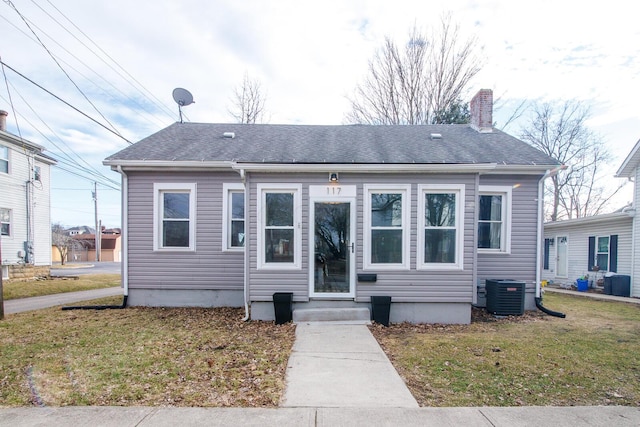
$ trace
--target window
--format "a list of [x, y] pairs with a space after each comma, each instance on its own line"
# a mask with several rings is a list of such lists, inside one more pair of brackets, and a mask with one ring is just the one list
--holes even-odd
[[617, 272], [618, 235], [611, 235], [609, 236], [590, 236], [588, 239], [588, 271], [594, 271], [596, 266], [599, 271]]
[[34, 182], [35, 181], [41, 182], [41, 167], [39, 166], [34, 166], [33, 175]]
[[269, 185], [258, 185], [258, 234], [259, 260], [258, 264], [260, 268], [285, 269], [301, 269], [301, 204], [300, 200], [301, 186], [293, 186], [289, 184], [271, 184]]
[[9, 173], [9, 148], [5, 146], [0, 145], [0, 173]]
[[364, 268], [409, 269], [410, 194], [410, 185], [399, 186], [395, 185], [364, 185], [365, 198], [364, 202], [365, 222], [364, 251]]
[[223, 184], [223, 204], [224, 208], [223, 213], [223, 251], [243, 250], [245, 242], [245, 204], [244, 185], [239, 183], [232, 183], [228, 184]]
[[191, 251], [195, 250], [195, 202], [196, 184], [182, 183], [155, 183], [154, 188], [154, 250]]
[[0, 235], [5, 236], [11, 236], [11, 210], [3, 208], [0, 208]]
[[418, 215], [418, 269], [461, 269], [463, 256], [463, 215], [464, 185], [419, 185], [419, 191], [420, 197]]
[[600, 270], [605, 271], [609, 271], [609, 245], [610, 239], [608, 235], [603, 237], [596, 237], [596, 259], [595, 265], [599, 267]]
[[511, 187], [485, 186], [480, 186], [478, 217], [478, 248], [483, 252], [495, 252], [510, 253], [510, 217], [511, 195]]

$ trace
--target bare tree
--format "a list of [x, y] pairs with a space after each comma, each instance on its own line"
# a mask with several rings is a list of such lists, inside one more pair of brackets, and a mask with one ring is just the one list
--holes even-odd
[[69, 251], [72, 245], [73, 241], [72, 236], [68, 235], [65, 231], [64, 227], [59, 223], [53, 223], [52, 226], [52, 244], [57, 248], [61, 258], [62, 266], [66, 263]]
[[233, 105], [227, 110], [237, 122], [250, 124], [259, 123], [263, 121], [265, 110], [266, 97], [263, 92], [261, 83], [257, 80], [252, 80], [246, 72], [241, 85], [235, 89], [233, 97], [231, 101]]
[[462, 41], [458, 26], [451, 23], [451, 15], [446, 15], [441, 18], [440, 27], [428, 37], [421, 33], [415, 25], [409, 35], [409, 40], [402, 50], [387, 36], [384, 45], [369, 62], [368, 74], [362, 83], [357, 85], [352, 96], [348, 97], [352, 110], [344, 117], [347, 123], [374, 124], [425, 124], [440, 123], [450, 117], [463, 98], [465, 89], [471, 80], [481, 69], [480, 59], [474, 54], [477, 46], [475, 37]]
[[589, 117], [589, 109], [577, 100], [569, 100], [560, 105], [553, 105], [549, 103], [533, 105], [533, 113], [529, 122], [522, 129], [521, 138], [569, 168], [552, 176], [546, 189], [553, 203], [547, 210], [546, 216], [552, 221], [584, 217], [602, 213], [613, 196], [620, 190], [621, 186], [614, 190], [609, 190], [602, 184], [601, 167], [613, 159], [600, 138], [588, 129], [585, 123]]

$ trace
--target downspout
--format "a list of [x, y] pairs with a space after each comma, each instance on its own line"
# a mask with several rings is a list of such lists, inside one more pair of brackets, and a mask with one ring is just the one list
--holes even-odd
[[121, 305], [105, 305], [71, 306], [66, 306], [62, 307], [62, 310], [72, 310], [83, 309], [87, 310], [122, 309], [127, 308], [128, 290], [128, 246], [127, 242], [128, 236], [128, 224], [127, 220], [128, 216], [127, 202], [128, 192], [128, 178], [119, 164], [115, 170], [122, 175], [122, 209], [121, 207], [122, 216], [121, 220], [122, 224], [121, 237], [122, 241], [121, 246], [121, 252], [122, 256], [121, 265], [121, 276], [123, 291], [123, 301]]
[[[243, 297], [244, 301], [245, 315], [242, 319], [242, 321], [248, 321], [250, 317], [248, 299], [248, 268], [249, 264], [248, 260], [249, 258], [248, 239], [249, 223], [248, 219], [249, 213], [248, 204], [249, 198], [246, 186], [246, 174], [244, 169], [240, 168], [235, 170], [239, 172], [241, 180], [245, 188], [244, 194], [245, 232], [245, 244], [243, 268]], [[235, 163], [231, 166], [235, 169], [236, 164]]]
[[541, 250], [543, 246], [543, 229], [544, 207], [544, 181], [549, 177], [555, 174], [559, 171], [567, 168], [565, 164], [546, 172], [539, 181], [538, 186], [538, 208], [536, 261], [536, 280], [535, 303], [537, 308], [545, 313], [556, 317], [565, 318], [565, 314], [547, 309], [542, 304], [541, 279], [542, 272], [541, 255]]

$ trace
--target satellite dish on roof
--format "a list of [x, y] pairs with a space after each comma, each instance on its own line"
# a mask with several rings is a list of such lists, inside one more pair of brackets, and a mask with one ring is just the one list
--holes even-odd
[[189, 105], [194, 103], [193, 97], [191, 93], [187, 90], [182, 88], [175, 88], [172, 93], [174, 101], [177, 103], [179, 108], [180, 123], [183, 123], [181, 107]]

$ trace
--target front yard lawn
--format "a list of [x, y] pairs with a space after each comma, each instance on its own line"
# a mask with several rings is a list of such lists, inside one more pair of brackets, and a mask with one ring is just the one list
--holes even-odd
[[[285, 370], [294, 339], [295, 327], [291, 324], [276, 326], [273, 322], [241, 321], [245, 311], [238, 309], [162, 308], [137, 307], [120, 310], [88, 310], [66, 311], [54, 308], [6, 316], [0, 323], [0, 406], [134, 405], [169, 406], [215, 406], [270, 407], [277, 406], [284, 389]], [[120, 297], [102, 299], [82, 304], [120, 304]]]
[[481, 406], [556, 405], [560, 406], [587, 405], [640, 405], [640, 306], [622, 303], [597, 301], [580, 297], [553, 294], [549, 292], [544, 297], [545, 307], [567, 313], [566, 319], [547, 316], [540, 312], [527, 313], [521, 317], [498, 319], [476, 309], [472, 325], [393, 325], [387, 328], [376, 325], [370, 328], [421, 406]]
[[42, 279], [23, 281], [12, 281], [3, 283], [3, 295], [5, 300], [55, 294], [60, 293], [97, 289], [120, 286], [120, 274], [89, 274], [70, 278], [60, 277], [52, 277], [49, 279]]

